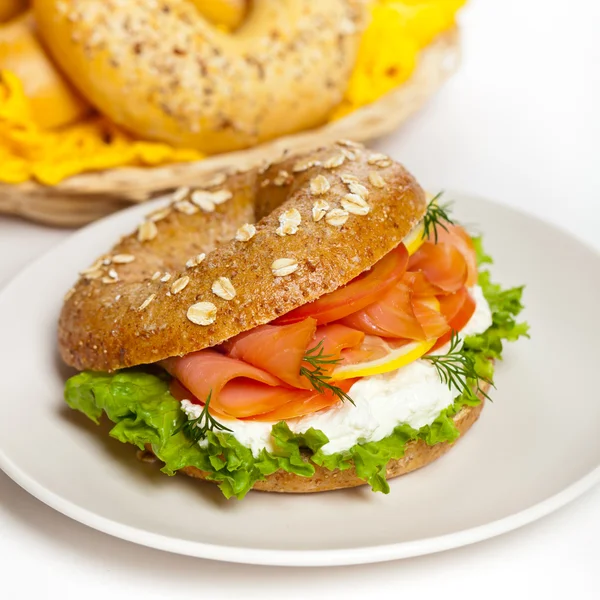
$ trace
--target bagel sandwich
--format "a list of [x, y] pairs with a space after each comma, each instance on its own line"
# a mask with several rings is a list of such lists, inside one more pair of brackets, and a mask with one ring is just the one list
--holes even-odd
[[518, 322], [523, 288], [504, 289], [491, 281], [481, 243], [454, 221], [442, 197], [428, 198], [413, 177], [393, 159], [350, 141], [341, 141], [304, 155], [290, 156], [255, 169], [218, 174], [195, 189], [179, 188], [167, 204], [148, 214], [139, 227], [85, 269], [66, 295], [58, 326], [58, 345], [63, 361], [82, 372], [66, 381], [65, 402], [98, 423], [104, 414], [114, 425], [110, 436], [138, 447], [143, 456], [155, 455], [169, 476], [178, 472], [217, 483], [226, 497], [242, 498], [251, 489], [279, 492], [316, 492], [368, 484], [376, 491], [389, 492], [389, 479], [424, 466], [444, 453], [476, 422], [493, 381], [494, 363], [502, 357], [503, 343], [527, 334], [527, 324]]

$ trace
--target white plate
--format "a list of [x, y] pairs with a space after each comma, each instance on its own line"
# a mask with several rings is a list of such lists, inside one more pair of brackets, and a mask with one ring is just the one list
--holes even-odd
[[526, 283], [526, 317], [531, 325], [532, 340], [506, 346], [506, 360], [497, 367], [497, 387], [480, 420], [452, 452], [427, 468], [391, 482], [390, 495], [373, 494], [368, 488], [301, 496], [250, 493], [244, 501], [225, 501], [215, 487], [180, 476], [170, 478], [159, 473], [157, 466], [137, 462], [134, 449], [108, 437], [105, 427], [97, 428], [82, 415], [67, 408], [61, 400], [64, 380], [71, 373], [61, 365], [55, 347], [56, 321], [64, 294], [80, 271], [122, 234], [133, 229], [150, 206], [135, 207], [81, 230], [23, 272], [0, 294], [0, 363], [2, 367], [2, 417], [0, 421], [0, 467], [26, 490], [58, 511], [99, 530], [141, 544], [193, 556], [246, 563], [307, 566], [366, 563], [430, 553], [478, 541], [515, 528], [551, 512], [584, 492], [600, 479], [600, 401], [595, 380], [600, 323], [600, 260], [597, 254], [564, 233], [536, 219], [481, 199], [459, 198], [455, 214], [484, 231], [486, 247], [495, 259], [494, 274], [506, 285]]

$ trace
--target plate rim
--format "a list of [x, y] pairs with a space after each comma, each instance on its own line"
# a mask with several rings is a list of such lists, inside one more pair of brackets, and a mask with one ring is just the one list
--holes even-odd
[[517, 513], [482, 525], [447, 534], [405, 542], [348, 549], [302, 550], [263, 549], [222, 545], [178, 539], [112, 521], [55, 494], [24, 473], [0, 450], [0, 468], [18, 485], [33, 496], [58, 512], [93, 529], [120, 539], [171, 553], [231, 563], [286, 567], [326, 567], [376, 563], [431, 554], [469, 545], [510, 532], [550, 514], [576, 499], [600, 482], [600, 466], [595, 467], [592, 471], [554, 495]]
[[[54, 510], [97, 531], [144, 546], [177, 554], [212, 560], [234, 563], [269, 566], [299, 567], [338, 566], [375, 563], [435, 553], [479, 542], [514, 530], [550, 514], [576, 499], [600, 482], [600, 465], [555, 494], [529, 507], [497, 520], [459, 531], [421, 539], [388, 544], [350, 548], [333, 548], [321, 550], [287, 550], [223, 545], [180, 539], [130, 526], [99, 515], [51, 491], [20, 469], [0, 448], [0, 469], [24, 490]], [[476, 201], [482, 201], [526, 219], [532, 219], [570, 238], [600, 259], [600, 252], [586, 240], [579, 239], [570, 231], [531, 212], [467, 191], [447, 190], [446, 194]], [[141, 211], [141, 205], [136, 205], [81, 228], [39, 256], [13, 277], [0, 290], [0, 299], [10, 292], [11, 288], [50, 254], [86, 235], [88, 230], [110, 222], [117, 222], [127, 213]], [[143, 204], [147, 209], [168, 199], [168, 194]]]

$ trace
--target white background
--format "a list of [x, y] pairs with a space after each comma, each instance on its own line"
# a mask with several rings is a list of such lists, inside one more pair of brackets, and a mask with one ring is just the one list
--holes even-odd
[[[600, 4], [594, 0], [473, 0], [462, 16], [465, 55], [461, 71], [427, 107], [404, 128], [376, 145], [404, 162], [425, 187], [434, 190], [441, 186], [485, 195], [553, 221], [600, 250], [600, 43], [597, 38], [600, 24]], [[499, 598], [600, 598], [600, 487], [560, 511], [520, 530], [473, 546], [426, 557], [360, 567], [317, 569], [281, 569], [222, 564], [183, 557], [135, 546], [89, 529], [57, 513], [29, 496], [0, 472], [0, 598], [77, 598], [85, 595], [86, 599], [157, 598], [353, 598], [380, 593], [398, 597], [413, 593], [423, 598]], [[67, 231], [52, 230], [0, 217], [0, 286], [34, 258], [68, 235]], [[600, 273], [581, 273], [582, 277], [600, 277]], [[576, 413], [576, 397], [571, 416]]]

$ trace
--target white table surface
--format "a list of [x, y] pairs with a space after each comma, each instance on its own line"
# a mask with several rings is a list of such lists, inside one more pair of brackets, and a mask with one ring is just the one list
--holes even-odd
[[[404, 162], [429, 190], [441, 186], [486, 195], [553, 221], [600, 250], [600, 116], [600, 44], [597, 38], [600, 4], [594, 0], [474, 0], [462, 17], [465, 56], [462, 70], [426, 108], [402, 130], [376, 144]], [[599, 598], [600, 488], [596, 487], [575, 502], [552, 515], [512, 533], [468, 547], [430, 556], [369, 566], [320, 569], [281, 569], [224, 564], [177, 556], [137, 546], [99, 533], [60, 515], [28, 495], [0, 472], [0, 598], [75, 598], [85, 595], [86, 599], [155, 598], [355, 598], [378, 592], [401, 595], [418, 592], [422, 598], [506, 597], [508, 593], [517, 598]], [[0, 217], [0, 287], [27, 264], [70, 233]], [[600, 276], [584, 272], [581, 277]]]

